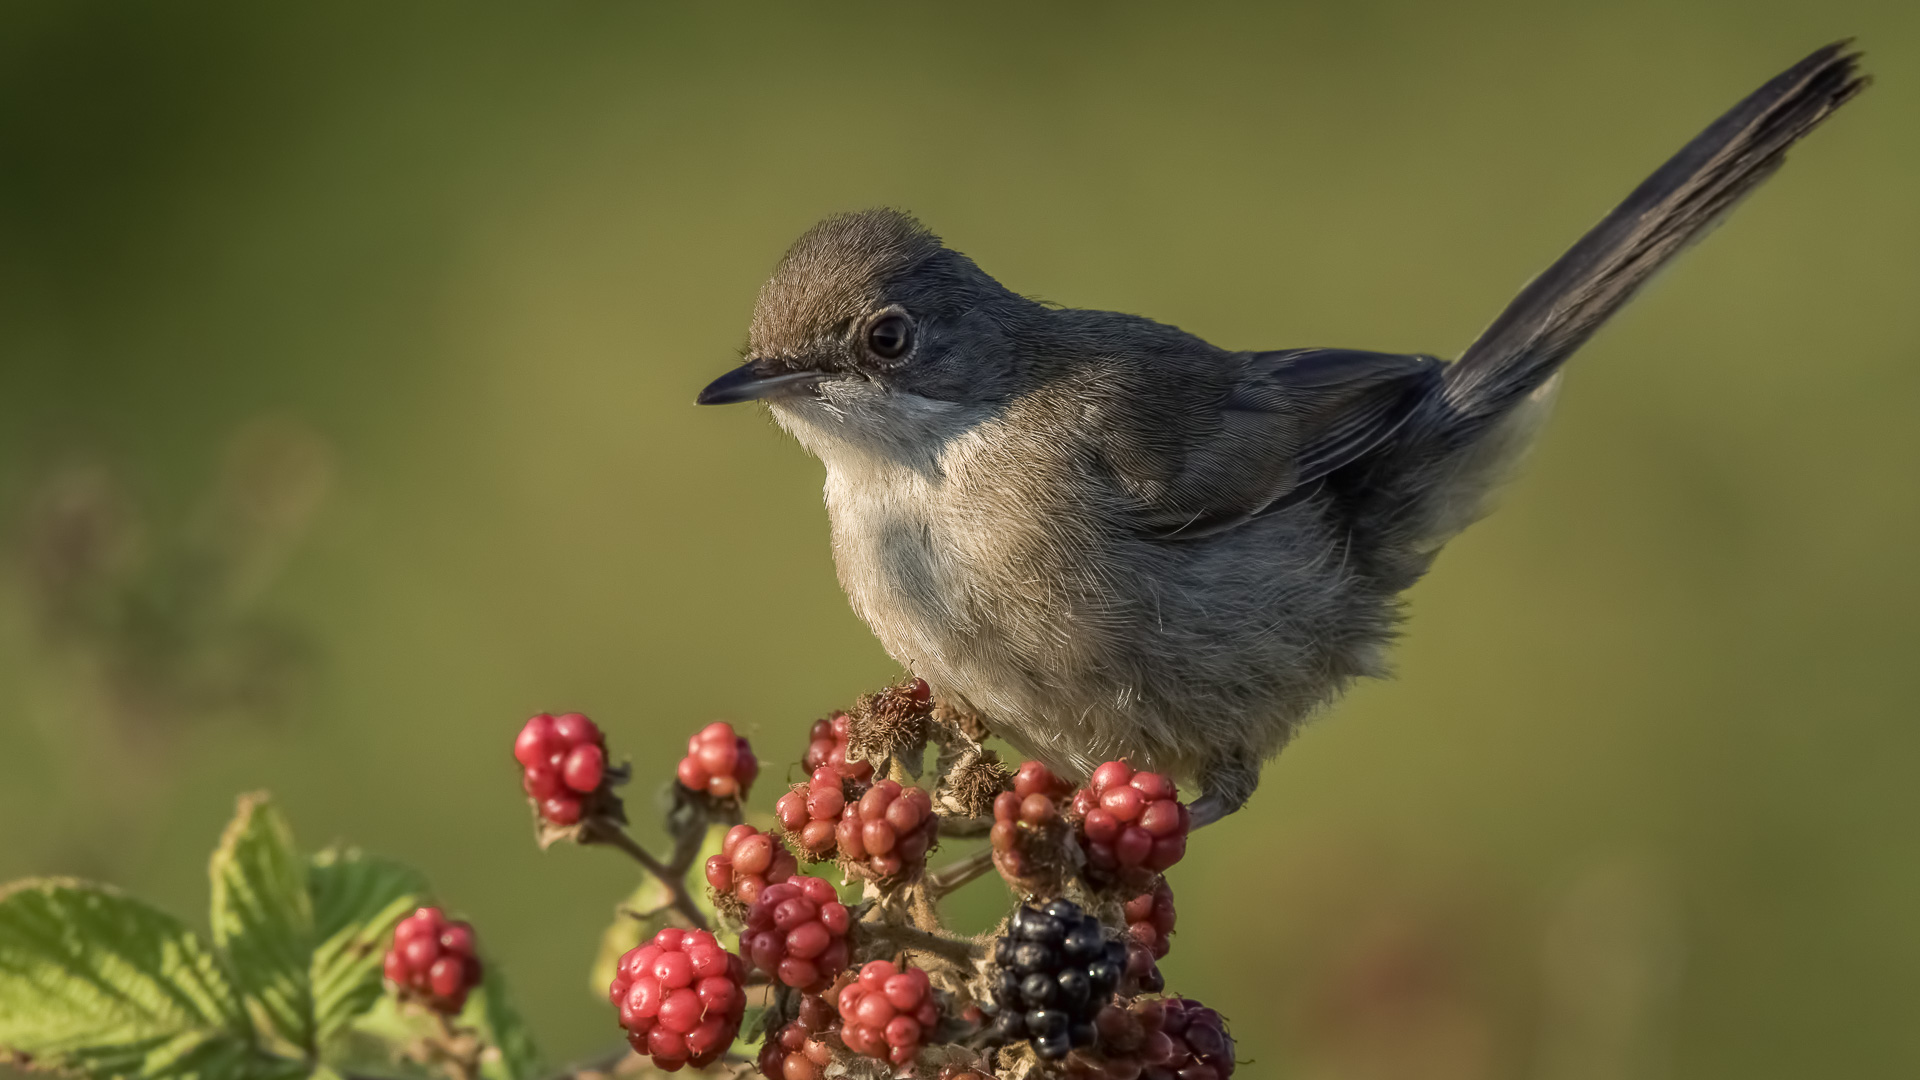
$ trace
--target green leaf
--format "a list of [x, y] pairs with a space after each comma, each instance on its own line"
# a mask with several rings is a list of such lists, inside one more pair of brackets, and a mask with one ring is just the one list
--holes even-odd
[[539, 1052], [518, 1011], [512, 1006], [497, 966], [487, 963], [484, 982], [472, 994], [461, 1018], [462, 1023], [477, 1029], [490, 1049], [482, 1059], [482, 1073], [491, 1080], [532, 1080], [539, 1075]]
[[260, 1052], [241, 997], [222, 970], [215, 953], [177, 919], [108, 888], [67, 880], [29, 880], [0, 891], [0, 1059], [99, 1078], [140, 1077], [149, 1080], [250, 1080], [298, 1075], [306, 1066]]
[[318, 943], [312, 951], [310, 973], [317, 1045], [326, 1045], [375, 1004], [383, 993], [382, 961], [396, 923], [426, 901], [427, 886], [421, 875], [404, 865], [366, 855], [352, 848], [333, 848], [318, 854], [307, 871], [313, 911], [313, 939]]
[[215, 943], [226, 952], [234, 978], [258, 1024], [302, 1054], [311, 1056], [315, 1047], [314, 1002], [308, 973], [314, 945], [314, 916], [308, 890], [308, 864], [295, 848], [290, 826], [265, 793], [244, 795], [209, 864], [212, 885], [211, 924]]

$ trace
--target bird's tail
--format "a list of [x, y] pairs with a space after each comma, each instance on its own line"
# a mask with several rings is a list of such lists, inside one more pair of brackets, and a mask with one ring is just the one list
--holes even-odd
[[1455, 437], [1468, 436], [1504, 414], [1513, 404], [1545, 383], [1565, 360], [1660, 267], [1708, 230], [1741, 198], [1769, 177], [1783, 162], [1785, 151], [1868, 84], [1857, 68], [1858, 56], [1844, 40], [1816, 51], [1745, 98], [1687, 144], [1516, 297], [1505, 310], [1446, 372], [1443, 399]]

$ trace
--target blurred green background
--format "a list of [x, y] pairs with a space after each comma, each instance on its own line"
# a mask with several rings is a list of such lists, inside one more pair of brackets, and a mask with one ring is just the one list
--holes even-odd
[[[1857, 33], [1880, 84], [1797, 151], [1792, 165], [1583, 351], [1529, 472], [1414, 593], [1396, 680], [1362, 687], [1274, 764], [1250, 809], [1202, 836], [1174, 876], [1182, 911], [1170, 982], [1230, 1014], [1252, 1077], [1496, 1078], [1911, 1076], [1920, 1071], [1920, 661], [1920, 482], [1920, 6], [1894, 0], [1176, 6], [482, 5], [172, 5], [61, 1], [0, 7], [0, 878], [54, 872], [112, 879], [191, 917], [204, 908], [204, 859], [239, 790], [272, 788], [310, 845], [341, 837], [418, 863], [479, 925], [556, 1060], [605, 1045], [616, 1032], [583, 973], [629, 870], [611, 855], [533, 849], [507, 742], [530, 711], [585, 709], [631, 754], [645, 789], [666, 781], [684, 735], [714, 717], [741, 723], [775, 763], [798, 755], [809, 720], [898, 674], [837, 592], [814, 463], [753, 410], [695, 410], [692, 394], [734, 359], [758, 283], [790, 240], [825, 213], [883, 203], [908, 208], [1014, 288], [1063, 303], [1146, 312], [1234, 348], [1327, 344], [1456, 353], [1530, 275], [1720, 110], [1819, 43]], [[977, 885], [964, 916], [985, 920], [999, 897]]]

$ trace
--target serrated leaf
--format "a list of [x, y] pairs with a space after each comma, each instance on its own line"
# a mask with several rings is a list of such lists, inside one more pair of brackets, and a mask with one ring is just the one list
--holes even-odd
[[369, 1009], [353, 1019], [345, 1029], [322, 1048], [325, 1063], [341, 1074], [408, 1078], [412, 1080], [428, 1080], [442, 1075], [403, 1055], [403, 1048], [435, 1032], [435, 1026], [426, 1012], [417, 1008], [403, 1009], [392, 995], [381, 995]]
[[212, 896], [210, 920], [215, 943], [226, 953], [233, 977], [258, 1025], [301, 1054], [311, 1055], [315, 1049], [314, 1004], [309, 972], [315, 937], [306, 861], [296, 849], [289, 824], [264, 792], [243, 795], [210, 863]]
[[310, 973], [317, 1045], [325, 1046], [382, 998], [382, 961], [396, 923], [425, 901], [427, 890], [423, 876], [406, 866], [346, 848], [324, 850], [312, 860], [308, 873], [314, 923]]
[[471, 996], [461, 1018], [463, 1024], [476, 1028], [489, 1048], [482, 1061], [482, 1073], [491, 1080], [532, 1080], [539, 1075], [539, 1052], [519, 1013], [513, 1006], [496, 966], [488, 963], [484, 982]]
[[241, 1080], [298, 1075], [306, 1066], [261, 1052], [240, 995], [222, 969], [214, 952], [177, 919], [109, 888], [68, 880], [22, 881], [0, 892], [0, 1059], [99, 1078], [140, 1077], [149, 1080]]

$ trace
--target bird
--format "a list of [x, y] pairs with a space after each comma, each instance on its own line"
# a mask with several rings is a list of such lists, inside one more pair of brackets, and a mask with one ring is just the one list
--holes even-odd
[[1787, 150], [1868, 84], [1845, 40], [1817, 50], [1737, 103], [1676, 153], [1522, 291], [1456, 359], [1330, 347], [1237, 351], [1140, 315], [1050, 305], [1010, 290], [905, 212], [886, 208], [838, 214], [817, 224], [791, 245], [757, 295], [741, 364], [704, 387], [698, 404], [765, 402], [778, 425], [821, 461], [836, 573], [852, 606], [895, 660], [1022, 753], [1073, 779], [1115, 759], [1197, 783], [1195, 827], [1239, 810], [1256, 789], [1264, 764], [1357, 678], [1382, 676], [1402, 615], [1402, 594], [1428, 571], [1444, 543], [1487, 512], [1550, 410], [1563, 363], [1659, 269], [1780, 168]]

